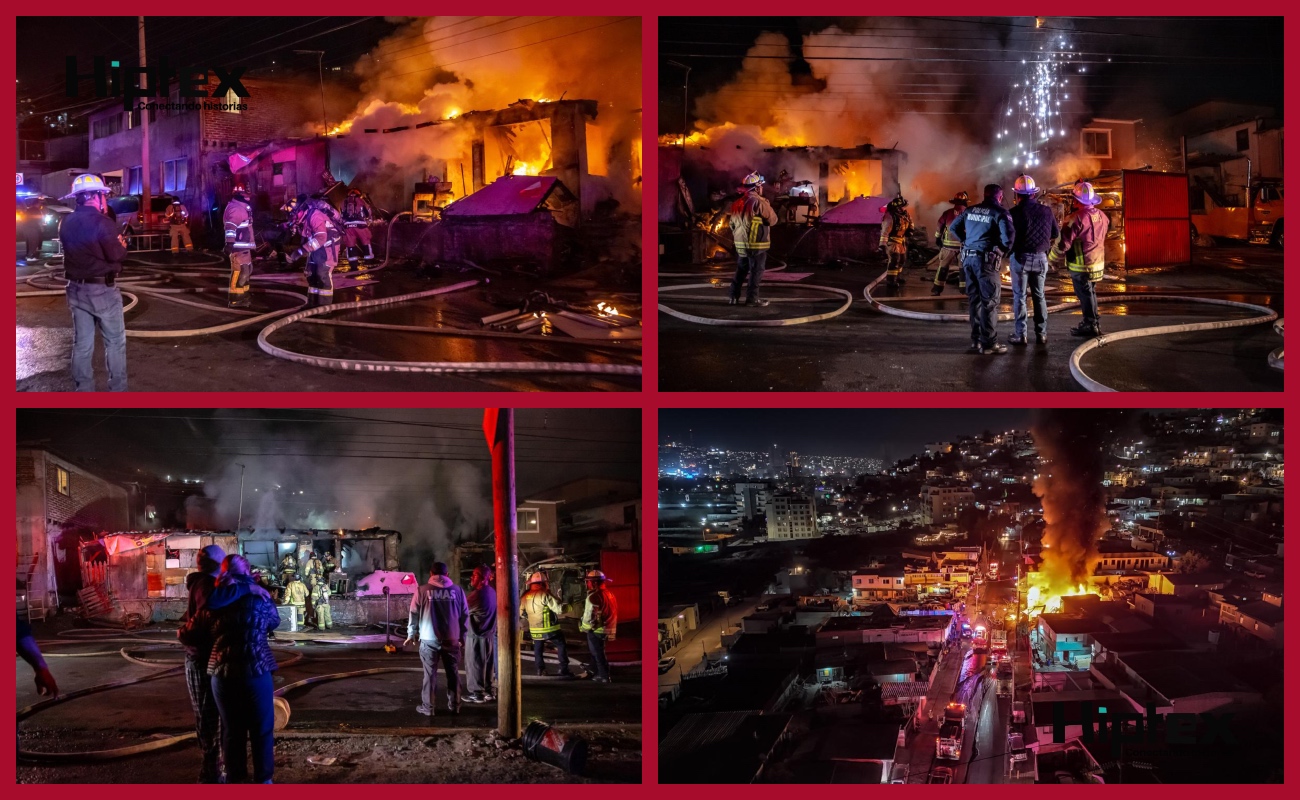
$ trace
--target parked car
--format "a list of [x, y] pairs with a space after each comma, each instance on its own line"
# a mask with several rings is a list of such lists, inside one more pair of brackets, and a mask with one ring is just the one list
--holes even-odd
[[933, 784], [948, 784], [952, 783], [954, 774], [952, 769], [948, 767], [941, 766], [933, 768], [929, 778], [928, 783]]
[[108, 202], [110, 208], [115, 212], [120, 231], [128, 236], [138, 233], [151, 233], [166, 232], [169, 227], [165, 220], [166, 213], [171, 204], [180, 199], [175, 196], [167, 194], [151, 195], [150, 210], [142, 220], [140, 213], [141, 195], [123, 195], [110, 198]]
[[671, 670], [675, 666], [676, 662], [675, 657], [666, 657], [659, 660], [658, 665], [658, 671], [660, 675], [665, 674]]
[[73, 212], [73, 208], [52, 197], [45, 195], [17, 195], [17, 224], [19, 231], [18, 237], [20, 241], [24, 238], [22, 229], [36, 214], [41, 218], [42, 239], [49, 240], [57, 238], [60, 224], [65, 216]]

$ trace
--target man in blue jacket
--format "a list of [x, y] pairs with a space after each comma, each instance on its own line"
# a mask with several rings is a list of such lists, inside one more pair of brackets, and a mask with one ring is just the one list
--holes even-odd
[[1008, 348], [997, 341], [996, 325], [1000, 295], [1000, 260], [1011, 251], [1015, 238], [1010, 214], [1002, 207], [1003, 189], [997, 184], [985, 185], [983, 202], [969, 208], [955, 219], [949, 229], [962, 244], [962, 262], [968, 296], [972, 343], [967, 352], [974, 354], [1004, 354]]
[[486, 565], [481, 565], [475, 568], [471, 576], [471, 590], [467, 599], [469, 614], [468, 636], [466, 654], [466, 680], [468, 693], [463, 699], [468, 702], [479, 704], [495, 700], [493, 689], [496, 655], [496, 638], [497, 596], [491, 584], [492, 568]]
[[448, 566], [442, 562], [434, 562], [429, 579], [412, 598], [408, 621], [408, 636], [404, 644], [408, 646], [419, 640], [419, 653], [423, 669], [421, 702], [416, 711], [431, 718], [434, 714], [437, 665], [441, 661], [447, 680], [448, 710], [453, 714], [459, 714], [460, 704], [458, 667], [460, 653], [466, 638], [469, 619], [469, 609], [464, 591], [448, 577]]

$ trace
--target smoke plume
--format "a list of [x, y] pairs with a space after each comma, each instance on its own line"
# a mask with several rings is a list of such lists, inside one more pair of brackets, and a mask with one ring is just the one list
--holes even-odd
[[1032, 430], [1041, 461], [1040, 470], [1033, 492], [1041, 499], [1046, 527], [1043, 536], [1043, 559], [1039, 572], [1043, 583], [1057, 594], [1071, 593], [1076, 587], [1085, 586], [1099, 559], [1097, 543], [1109, 526], [1103, 484], [1106, 449], [1126, 413], [1120, 410], [1093, 411], [1081, 409], [1045, 409], [1036, 413]]
[[[871, 17], [859, 23], [845, 22], [805, 34], [794, 44], [783, 33], [765, 32], [755, 40], [735, 77], [723, 87], [700, 96], [694, 103], [696, 121], [690, 144], [709, 147], [708, 157], [734, 178], [760, 164], [763, 148], [795, 146], [853, 147], [868, 143], [880, 148], [897, 147], [908, 155], [900, 170], [901, 189], [913, 204], [919, 224], [932, 225], [955, 193], [964, 189], [977, 198], [984, 183], [1000, 183], [1008, 188], [1020, 172], [1008, 158], [998, 164], [995, 145], [1003, 111], [1013, 90], [1012, 81], [990, 74], [997, 65], [1039, 47], [1033, 27], [1004, 30], [997, 39], [970, 39], [960, 34], [971, 29], [944, 23], [893, 20], [887, 25]], [[1048, 187], [1094, 175], [1100, 166], [1096, 160], [1056, 156], [1031, 170], [1039, 186]], [[1069, 134], [1075, 135], [1082, 111], [1076, 91], [1061, 106], [1066, 119], [1076, 120]], [[796, 180], [817, 180], [816, 165], [784, 166]], [[964, 53], [981, 49], [994, 66], [968, 63]], [[881, 187], [868, 187], [861, 193], [878, 194]], [[955, 62], [938, 60], [950, 53]]]

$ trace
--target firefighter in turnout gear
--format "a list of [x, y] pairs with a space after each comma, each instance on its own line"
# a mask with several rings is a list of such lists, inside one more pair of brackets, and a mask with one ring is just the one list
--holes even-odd
[[1054, 264], [1064, 263], [1069, 271], [1083, 316], [1083, 321], [1070, 331], [1072, 335], [1089, 338], [1101, 335], [1099, 314], [1095, 286], [1103, 279], [1105, 263], [1105, 242], [1110, 220], [1098, 207], [1102, 199], [1088, 182], [1081, 181], [1075, 184], [1072, 192], [1077, 208], [1067, 216], [1061, 227], [1061, 235], [1052, 249], [1048, 259]]
[[733, 202], [728, 211], [729, 223], [738, 260], [737, 270], [730, 289], [729, 302], [733, 305], [739, 304], [741, 289], [748, 280], [745, 306], [767, 306], [770, 302], [760, 297], [760, 287], [770, 247], [770, 236], [771, 226], [777, 223], [777, 216], [771, 205], [762, 195], [763, 177], [757, 173], [751, 173], [743, 179], [740, 198]]
[[249, 305], [249, 290], [252, 268], [252, 252], [255, 247], [253, 221], [253, 214], [246, 188], [237, 184], [223, 214], [225, 250], [229, 258], [231, 269], [229, 288], [229, 303], [233, 306]]
[[957, 272], [960, 290], [965, 294], [966, 286], [965, 276], [961, 266], [960, 255], [961, 243], [950, 231], [951, 224], [968, 206], [968, 193], [964, 191], [957, 193], [950, 202], [952, 206], [939, 217], [936, 237], [940, 250], [937, 259], [937, 269], [931, 293], [935, 297], [941, 294], [951, 271]]
[[298, 571], [299, 565], [298, 560], [294, 552], [289, 552], [281, 560], [279, 566], [280, 582], [286, 586]]
[[314, 626], [319, 630], [329, 630], [332, 626], [332, 618], [330, 604], [330, 595], [327, 583], [322, 580], [315, 585], [310, 591]]
[[285, 603], [294, 607], [297, 619], [301, 625], [305, 626], [308, 622], [306, 605], [310, 595], [308, 588], [302, 581], [299, 575], [295, 573], [288, 582], [285, 591]]
[[357, 265], [357, 250], [364, 248], [364, 261], [373, 261], [375, 257], [372, 247], [372, 235], [369, 227], [374, 218], [373, 209], [361, 190], [354, 188], [349, 191], [343, 206], [342, 215], [345, 227], [344, 236], [344, 247], [349, 265]]
[[549, 591], [546, 576], [538, 570], [529, 577], [527, 590], [521, 599], [521, 616], [527, 619], [530, 636], [532, 637], [536, 675], [544, 675], [544, 646], [548, 641], [555, 647], [561, 665], [559, 675], [566, 677], [573, 677], [568, 661], [567, 646], [559, 624], [562, 608], [559, 602]]
[[193, 251], [193, 247], [189, 225], [189, 213], [185, 206], [178, 200], [174, 200], [168, 208], [165, 215], [165, 219], [169, 226], [170, 242], [170, 249], [173, 254], [178, 254], [182, 245], [186, 251]]
[[300, 248], [289, 256], [291, 262], [306, 255], [305, 272], [308, 284], [308, 291], [314, 306], [332, 302], [334, 291], [332, 273], [338, 261], [338, 249], [343, 237], [344, 224], [336, 209], [322, 198], [300, 196], [290, 220], [290, 227], [301, 235], [302, 241]]
[[324, 582], [324, 566], [316, 552], [312, 551], [302, 569], [303, 578], [309, 589], [313, 589], [319, 584]]
[[908, 201], [899, 193], [886, 207], [881, 223], [880, 249], [886, 254], [887, 268], [886, 284], [888, 288], [896, 288], [901, 282], [901, 274], [907, 258], [907, 239], [913, 227], [913, 221], [907, 209]]
[[606, 642], [615, 638], [618, 617], [617, 602], [612, 592], [607, 588], [610, 581], [602, 571], [594, 569], [587, 573], [585, 580], [587, 592], [579, 630], [586, 634], [593, 661], [594, 681], [605, 683], [610, 683], [609, 663], [605, 652]]
[[1008, 348], [997, 341], [996, 325], [1001, 289], [1001, 259], [1012, 250], [1014, 231], [1011, 216], [1002, 205], [1003, 191], [999, 185], [991, 184], [984, 187], [984, 200], [960, 214], [950, 225], [953, 236], [962, 243], [962, 265], [966, 280], [972, 343], [967, 352], [974, 354], [1004, 354]]

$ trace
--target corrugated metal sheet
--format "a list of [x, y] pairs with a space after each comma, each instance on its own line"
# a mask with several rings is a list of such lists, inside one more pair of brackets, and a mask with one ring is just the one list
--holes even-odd
[[478, 191], [447, 206], [443, 213], [445, 217], [466, 216], [504, 216], [528, 214], [537, 210], [559, 182], [557, 178], [549, 176], [512, 176], [502, 177]]
[[1187, 178], [1185, 174], [1144, 171], [1123, 172], [1123, 198], [1125, 221], [1125, 255], [1128, 268], [1186, 263], [1191, 261], [1190, 219]]

